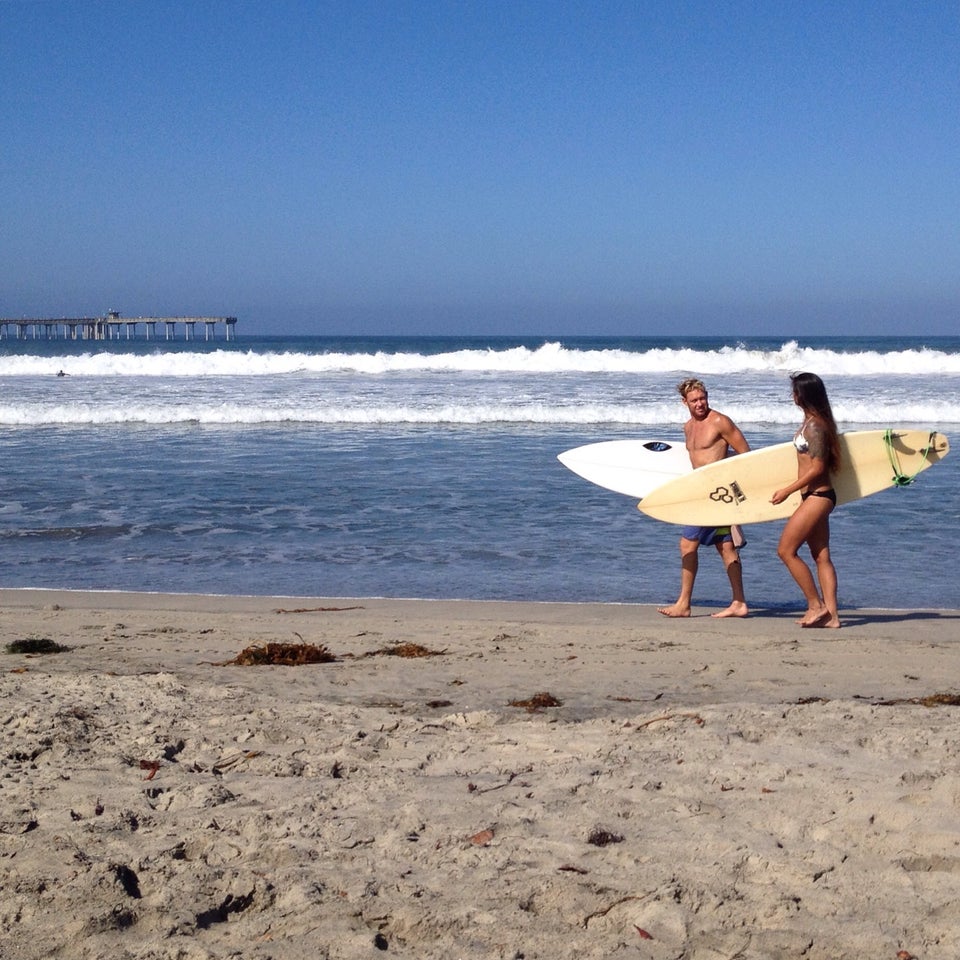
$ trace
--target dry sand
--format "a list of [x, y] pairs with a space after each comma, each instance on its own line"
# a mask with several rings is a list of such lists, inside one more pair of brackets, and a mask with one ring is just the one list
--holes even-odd
[[[11, 960], [114, 958], [309, 960], [390, 956], [406, 958], [823, 958], [955, 960], [960, 954], [960, 707], [919, 702], [932, 694], [957, 694], [960, 612], [847, 611], [843, 631], [802, 631], [785, 615], [761, 611], [746, 620], [668, 620], [642, 606], [208, 597], [0, 590], [0, 646], [25, 638], [54, 641], [70, 649], [45, 655], [1, 654], [0, 863], [0, 955]], [[222, 665], [253, 644], [300, 642], [326, 645], [335, 662], [291, 667]], [[513, 705], [538, 693], [560, 702], [537, 709]], [[421, 644], [436, 656], [391, 656], [404, 644]]]

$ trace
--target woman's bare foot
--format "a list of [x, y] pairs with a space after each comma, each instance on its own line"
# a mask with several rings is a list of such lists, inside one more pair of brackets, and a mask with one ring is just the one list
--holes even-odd
[[746, 603], [741, 601], [733, 601], [725, 610], [716, 612], [711, 615], [714, 618], [729, 618], [733, 617], [740, 618], [746, 617], [749, 613], [749, 609]]
[[671, 618], [683, 618], [690, 617], [691, 611], [690, 606], [683, 606], [678, 602], [668, 606], [658, 608], [658, 613]]

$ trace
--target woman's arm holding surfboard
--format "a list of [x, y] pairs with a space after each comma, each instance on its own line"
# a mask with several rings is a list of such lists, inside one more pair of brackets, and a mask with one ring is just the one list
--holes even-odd
[[826, 471], [826, 465], [824, 461], [812, 455], [809, 459], [809, 466], [803, 473], [799, 475], [797, 480], [788, 486], [776, 491], [771, 498], [770, 503], [775, 504], [783, 503], [793, 492], [805, 489], [812, 482], [825, 475]]

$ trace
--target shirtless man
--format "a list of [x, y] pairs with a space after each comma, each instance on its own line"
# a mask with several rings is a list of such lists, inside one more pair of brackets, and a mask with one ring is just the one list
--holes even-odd
[[[658, 608], [658, 612], [669, 617], [690, 617], [694, 583], [698, 569], [698, 550], [700, 545], [715, 545], [725, 566], [732, 590], [732, 601], [726, 609], [712, 614], [715, 618], [744, 617], [749, 613], [743, 589], [742, 572], [738, 549], [744, 542], [738, 527], [719, 527], [683, 527], [680, 542], [681, 568], [681, 593], [673, 605]], [[730, 418], [710, 408], [707, 391], [702, 381], [692, 378], [680, 383], [677, 388], [691, 416], [684, 426], [687, 448], [693, 468], [724, 459], [732, 450], [737, 454], [748, 452], [749, 446], [740, 430]]]

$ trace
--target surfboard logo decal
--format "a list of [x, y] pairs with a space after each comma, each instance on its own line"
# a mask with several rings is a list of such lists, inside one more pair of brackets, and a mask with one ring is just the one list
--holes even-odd
[[739, 504], [745, 501], [746, 497], [739, 485], [736, 481], [732, 481], [729, 486], [725, 485], [718, 486], [708, 495], [713, 502], [731, 503], [735, 503]]
[[643, 444], [644, 448], [653, 452], [665, 452], [672, 449], [672, 445], [662, 441], [651, 441]]

